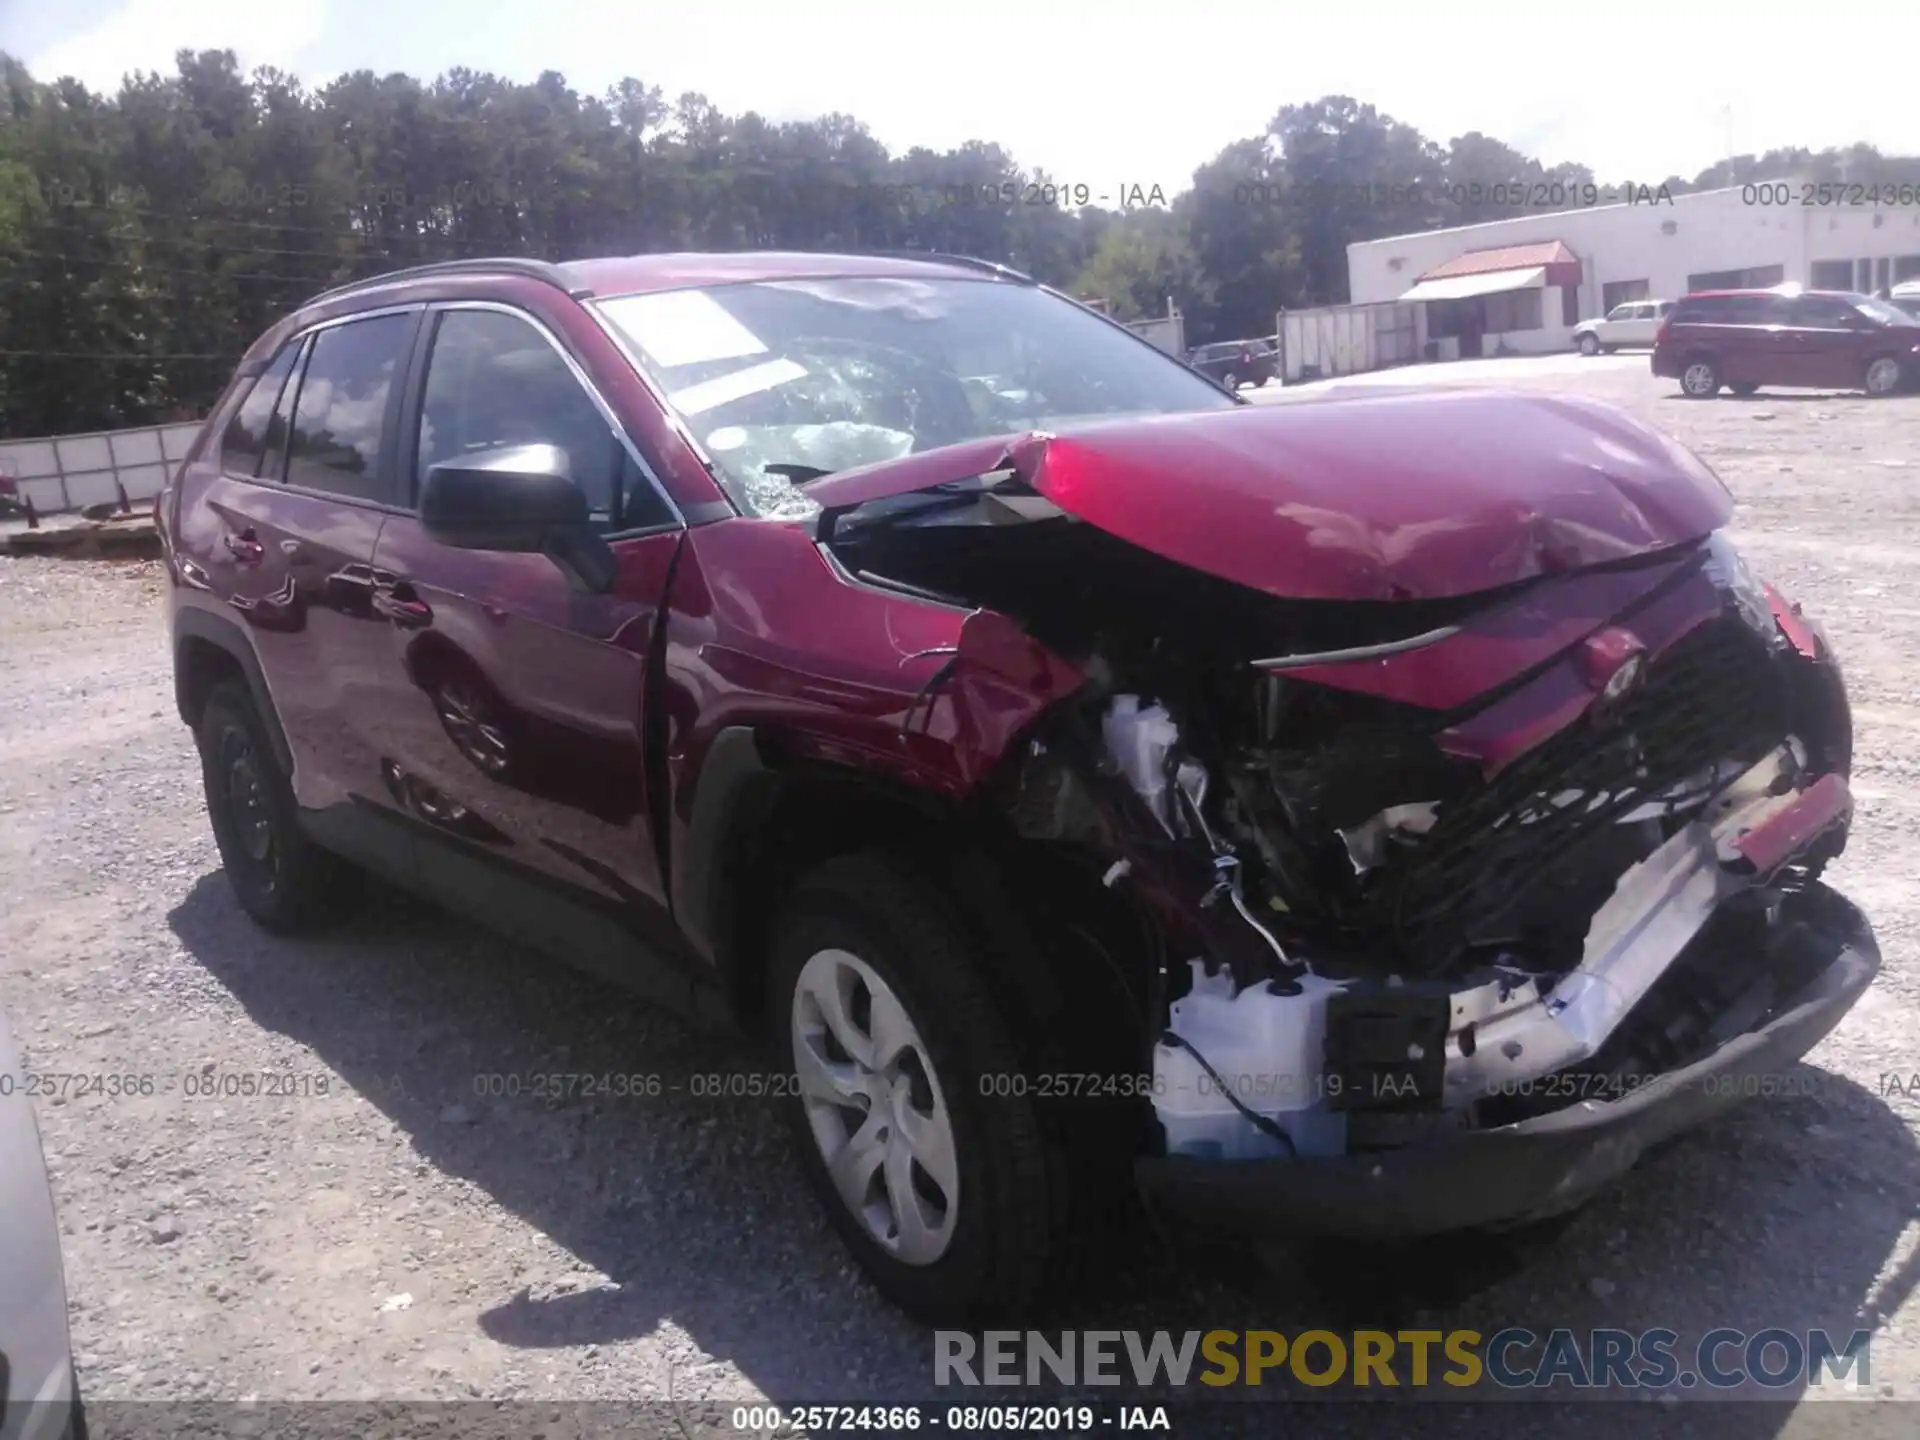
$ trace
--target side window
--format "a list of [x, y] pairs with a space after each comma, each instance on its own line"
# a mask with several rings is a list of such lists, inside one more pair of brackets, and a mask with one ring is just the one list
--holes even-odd
[[1849, 306], [1828, 298], [1812, 296], [1804, 296], [1793, 303], [1791, 323], [1803, 329], [1840, 330], [1852, 328], [1856, 312]]
[[1713, 323], [1738, 326], [1758, 326], [1785, 324], [1787, 307], [1775, 297], [1742, 295], [1724, 298], [1714, 303]]
[[257, 379], [224, 431], [221, 442], [221, 468], [227, 474], [242, 478], [258, 476], [263, 455], [270, 445], [268, 435], [270, 420], [300, 349], [298, 340], [284, 346]]
[[1622, 304], [1614, 308], [1606, 317], [1608, 321], [1613, 322], [1624, 321], [1634, 318], [1635, 306], [1628, 304]]
[[497, 311], [451, 310], [440, 315], [433, 341], [422, 397], [415, 471], [415, 496], [431, 466], [462, 455], [507, 446], [550, 443], [568, 456], [570, 476], [586, 493], [596, 526], [608, 533], [651, 527], [673, 519], [669, 507], [631, 460], [609, 421], [547, 338], [527, 320]]
[[414, 321], [412, 315], [390, 315], [338, 325], [315, 334], [298, 390], [289, 438], [286, 483], [366, 500], [389, 501], [394, 497], [390, 477], [382, 473], [381, 458], [389, 396], [401, 366]]

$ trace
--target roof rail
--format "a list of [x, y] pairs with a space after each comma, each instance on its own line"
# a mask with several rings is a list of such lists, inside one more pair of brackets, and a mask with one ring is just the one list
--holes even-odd
[[890, 250], [858, 251], [850, 253], [881, 258], [915, 260], [945, 264], [988, 272], [1013, 282], [1032, 285], [1039, 283], [1031, 276], [1000, 263], [971, 256], [927, 250], [889, 249]]
[[562, 267], [552, 262], [524, 257], [473, 257], [422, 264], [363, 278], [324, 291], [307, 301], [308, 305], [394, 282], [467, 274], [510, 274], [538, 280], [561, 289], [573, 298], [582, 299], [591, 297], [592, 289], [570, 279]]

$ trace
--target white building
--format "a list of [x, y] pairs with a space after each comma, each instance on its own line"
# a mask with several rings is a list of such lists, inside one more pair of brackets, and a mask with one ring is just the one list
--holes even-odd
[[1690, 291], [1797, 283], [1813, 288], [1871, 292], [1920, 275], [1920, 204], [1850, 205], [1849, 186], [1779, 181], [1628, 203], [1554, 212], [1356, 243], [1347, 247], [1352, 304], [1402, 301], [1419, 305], [1429, 352], [1444, 356], [1570, 349], [1572, 327], [1629, 300], [1675, 298]]

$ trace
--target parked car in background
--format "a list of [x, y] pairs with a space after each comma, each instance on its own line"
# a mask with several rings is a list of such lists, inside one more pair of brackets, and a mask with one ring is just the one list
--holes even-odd
[[1891, 288], [1889, 302], [1909, 315], [1920, 317], [1920, 280], [1904, 282]]
[[33, 1106], [34, 1084], [5, 1021], [0, 1016], [0, 1436], [7, 1440], [85, 1440], [87, 1430], [72, 1359], [60, 1237]]
[[211, 826], [237, 904], [265, 929], [288, 932], [347, 914], [355, 861], [607, 978], [722, 1015], [760, 1035], [806, 1180], [874, 1284], [921, 1320], [970, 1323], [1027, 1311], [1093, 1220], [1136, 1185], [1182, 1224], [1247, 1234], [1420, 1238], [1552, 1217], [1584, 1203], [1654, 1146], [1792, 1066], [1863, 994], [1880, 964], [1870, 925], [1817, 877], [1847, 838], [1851, 724], [1839, 668], [1817, 625], [1747, 570], [1726, 534], [1733, 499], [1704, 461], [1624, 411], [1563, 395], [1412, 389], [1251, 406], [1119, 326], [1021, 275], [964, 259], [740, 254], [446, 262], [329, 291], [282, 320], [254, 344], [161, 502], [178, 713], [196, 735]]
[[1765, 290], [1703, 292], [1682, 297], [1661, 327], [1650, 364], [1655, 375], [1679, 380], [1684, 394], [1696, 398], [1713, 397], [1723, 386], [1744, 397], [1764, 387], [1860, 390], [1875, 398], [1894, 394], [1920, 377], [1920, 320], [1887, 301], [1854, 292], [1805, 291], [1789, 286]]
[[1574, 330], [1574, 343], [1582, 354], [1590, 356], [1630, 347], [1651, 347], [1654, 343], [1660, 322], [1668, 316], [1674, 302], [1665, 300], [1647, 300], [1617, 304], [1606, 316], [1581, 322]]
[[1277, 374], [1278, 353], [1263, 340], [1240, 340], [1203, 345], [1189, 352], [1187, 363], [1234, 392], [1244, 385], [1263, 386]]

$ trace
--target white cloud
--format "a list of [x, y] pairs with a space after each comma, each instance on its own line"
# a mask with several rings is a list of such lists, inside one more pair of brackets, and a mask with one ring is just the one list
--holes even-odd
[[326, 24], [326, 0], [130, 0], [91, 26], [25, 58], [29, 72], [46, 81], [70, 75], [95, 90], [116, 91], [125, 75], [138, 69], [173, 74], [173, 57], [178, 49], [234, 49], [244, 72], [262, 64], [295, 70], [301, 52], [318, 40]]

